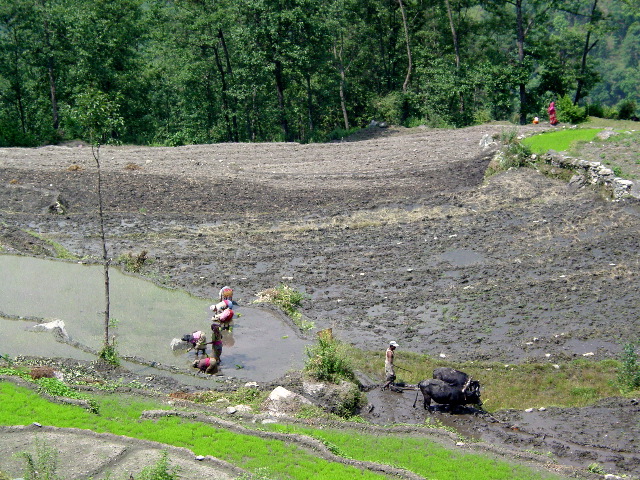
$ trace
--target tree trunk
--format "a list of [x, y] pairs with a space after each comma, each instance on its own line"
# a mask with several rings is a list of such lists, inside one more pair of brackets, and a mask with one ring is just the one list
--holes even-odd
[[225, 72], [219, 56], [217, 45], [213, 47], [215, 59], [216, 64], [220, 75], [221, 81], [221, 97], [224, 117], [227, 130], [227, 140], [232, 142], [233, 138], [233, 134], [229, 114], [229, 108], [227, 96], [227, 86]]
[[[582, 96], [582, 91], [585, 83], [584, 78], [586, 70], [586, 65], [587, 55], [597, 43], [597, 39], [593, 44], [590, 44], [591, 28], [588, 29], [583, 49], [580, 69], [577, 82], [577, 86], [573, 104], [577, 105]], [[594, 19], [597, 8], [598, 0], [594, 0], [589, 21], [589, 26], [594, 25]]]
[[[452, 41], [454, 48], [456, 67], [456, 73], [459, 74], [460, 66], [461, 62], [460, 59], [459, 44], [457, 32], [454, 24], [450, 2], [449, 0], [445, 0], [446, 7], [452, 36]], [[460, 91], [459, 96], [459, 111], [462, 115], [464, 112], [464, 96]]]
[[519, 85], [520, 109], [520, 125], [526, 125], [526, 109], [527, 105], [526, 84], [522, 78], [522, 72], [525, 66], [524, 61], [525, 57], [524, 50], [525, 35], [524, 28], [522, 0], [516, 0], [515, 7], [516, 5], [517, 35], [518, 61], [519, 63], [521, 79]]
[[405, 37], [406, 46], [407, 50], [408, 62], [407, 72], [403, 86], [403, 93], [406, 93], [411, 78], [412, 66], [412, 58], [409, 38], [409, 34], [407, 21], [405, 9], [402, 0], [398, 0], [401, 12]]
[[11, 88], [15, 94], [16, 97], [15, 104], [18, 116], [19, 116], [22, 133], [26, 134], [27, 130], [26, 125], [26, 117], [23, 103], [22, 84], [20, 76], [20, 59], [18, 45], [18, 38], [14, 29], [13, 33], [13, 37], [15, 48], [13, 52], [14, 61], [13, 64], [13, 81], [10, 82]]
[[57, 101], [56, 88], [55, 76], [54, 69], [54, 61], [52, 57], [48, 57], [48, 70], [50, 89], [50, 95], [52, 107], [52, 123], [53, 129], [57, 131], [59, 128], [59, 118]]
[[[233, 137], [233, 141], [238, 142], [239, 140], [239, 131], [237, 119], [236, 105], [233, 99], [230, 95], [228, 99], [231, 112], [231, 116]], [[233, 73], [232, 70], [229, 53], [227, 47], [224, 35], [222, 29], [219, 29], [217, 35], [220, 40], [221, 45], [223, 50], [226, 62], [226, 69], [227, 75], [231, 77]], [[228, 88], [227, 90], [227, 96], [228, 94]]]
[[456, 63], [456, 70], [459, 70], [460, 66], [460, 58], [458, 37], [453, 20], [451, 8], [449, 0], [445, 0], [445, 2], [451, 31]]
[[100, 144], [96, 147], [92, 146], [92, 153], [96, 162], [98, 174], [97, 190], [99, 206], [99, 217], [100, 233], [102, 244], [103, 257], [104, 275], [105, 299], [104, 324], [104, 347], [106, 348], [110, 346], [109, 339], [110, 309], [110, 293], [109, 270], [109, 263], [104, 225], [102, 190], [102, 180], [100, 162]]
[[313, 116], [313, 104], [311, 84], [311, 74], [307, 72], [306, 74], [307, 94], [307, 99], [308, 121], [309, 135], [311, 135], [314, 129]]
[[52, 128], [57, 131], [59, 127], [59, 120], [57, 100], [55, 74], [55, 61], [53, 56], [50, 36], [49, 31], [49, 24], [48, 20], [44, 20], [44, 35], [45, 47], [47, 51], [47, 67], [52, 113]]
[[285, 141], [291, 141], [290, 133], [286, 115], [284, 96], [284, 92], [283, 69], [282, 64], [278, 59], [273, 62], [275, 67], [274, 71], [278, 104], [280, 115], [280, 122]]
[[334, 57], [337, 62], [337, 66], [340, 75], [339, 90], [340, 101], [343, 117], [345, 130], [349, 130], [350, 127], [346, 105], [346, 96], [345, 91], [346, 77], [346, 73], [342, 57], [342, 47], [338, 50], [337, 46], [334, 43], [333, 51]]

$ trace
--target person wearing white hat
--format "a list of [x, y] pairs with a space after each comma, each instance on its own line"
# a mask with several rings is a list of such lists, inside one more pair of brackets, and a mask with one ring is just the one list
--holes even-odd
[[384, 385], [382, 386], [382, 390], [388, 389], [396, 378], [395, 372], [394, 361], [395, 350], [399, 345], [394, 341], [390, 341], [388, 349], [386, 350], [385, 363], [385, 371], [386, 381]]

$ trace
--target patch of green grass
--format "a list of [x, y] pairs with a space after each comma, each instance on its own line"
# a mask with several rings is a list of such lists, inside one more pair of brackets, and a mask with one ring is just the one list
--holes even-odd
[[208, 455], [215, 451], [217, 457], [253, 472], [267, 473], [268, 478], [291, 479], [327, 478], [332, 479], [378, 479], [387, 478], [382, 475], [318, 458], [293, 444], [277, 440], [265, 439], [252, 435], [239, 434], [220, 428], [175, 417], [162, 418], [153, 421], [139, 419], [140, 414], [145, 409], [167, 408], [158, 402], [148, 402], [130, 401], [123, 405], [119, 403], [120, 396], [95, 396], [100, 406], [101, 415], [93, 415], [78, 407], [49, 403], [30, 390], [5, 382], [0, 382], [0, 397], [4, 399], [0, 407], [0, 425], [25, 425], [33, 422], [60, 427], [88, 429], [97, 432], [105, 432], [158, 442], [190, 449], [197, 455]]
[[638, 122], [633, 121], [629, 120], [623, 120], [609, 119], [590, 116], [587, 122], [582, 124], [583, 127], [598, 128], [613, 128], [619, 130], [638, 130], [639, 128]]
[[241, 404], [251, 406], [254, 411], [258, 411], [260, 406], [266, 399], [269, 394], [256, 388], [242, 387], [235, 391], [229, 392], [208, 391], [197, 393], [192, 397], [192, 400], [199, 403], [212, 404], [224, 399], [228, 400], [229, 404], [236, 405]]
[[[397, 382], [415, 384], [432, 376], [434, 369], [441, 366], [449, 366], [463, 371], [480, 381], [484, 409], [491, 412], [504, 409], [522, 409], [549, 406], [579, 407], [589, 405], [599, 398], [611, 397], [620, 395], [620, 388], [610, 380], [616, 377], [620, 364], [617, 360], [591, 361], [584, 358], [561, 364], [558, 368], [551, 364], [523, 364], [513, 365], [471, 362], [460, 364], [451, 364], [445, 361], [406, 351], [396, 350], [395, 363], [406, 370], [397, 370]], [[373, 379], [378, 379], [382, 384], [384, 377], [384, 351], [377, 352], [363, 351], [353, 348], [347, 348], [345, 352], [354, 370], [363, 372]]]
[[523, 467], [475, 454], [462, 453], [442, 447], [437, 443], [423, 436], [374, 435], [348, 429], [324, 429], [320, 430], [294, 425], [271, 424], [268, 428], [279, 432], [303, 434], [316, 438], [329, 447], [332, 452], [347, 458], [383, 463], [408, 470], [430, 479], [447, 480], [466, 478], [481, 480], [551, 479], [560, 477], [549, 474], [542, 474]]
[[58, 243], [52, 240], [45, 237], [45, 236], [33, 231], [29, 230], [23, 230], [28, 234], [43, 241], [53, 248], [56, 258], [64, 259], [69, 260], [77, 260], [78, 256], [72, 253]]
[[305, 331], [313, 329], [316, 326], [311, 322], [304, 320], [301, 313], [298, 309], [301, 305], [304, 295], [300, 292], [284, 284], [275, 287], [264, 290], [258, 293], [257, 303], [264, 302], [273, 304], [281, 308], [294, 322], [301, 330]]
[[593, 141], [596, 136], [603, 129], [591, 128], [575, 128], [573, 129], [564, 129], [531, 136], [522, 140], [522, 143], [530, 149], [532, 153], [539, 154], [543, 154], [550, 150], [554, 150], [559, 152], [568, 151], [576, 142], [586, 142]]

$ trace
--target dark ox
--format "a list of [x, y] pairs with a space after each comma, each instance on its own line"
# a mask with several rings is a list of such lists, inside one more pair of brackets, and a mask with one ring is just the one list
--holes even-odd
[[454, 369], [449, 367], [438, 367], [433, 372], [433, 378], [441, 380], [447, 383], [453, 387], [458, 387], [464, 389], [468, 387], [468, 382], [472, 381], [470, 376], [465, 373]]
[[[419, 383], [418, 386], [424, 397], [424, 409], [430, 409], [432, 399], [436, 403], [457, 407], [469, 404], [482, 405], [480, 398], [480, 382], [471, 379], [467, 374], [448, 367], [442, 367], [434, 370], [433, 379], [428, 379]], [[419, 394], [418, 391], [413, 406], [415, 408]]]

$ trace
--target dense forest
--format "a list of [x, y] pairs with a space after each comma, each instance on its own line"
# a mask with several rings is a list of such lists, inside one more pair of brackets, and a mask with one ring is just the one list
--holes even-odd
[[529, 123], [534, 116], [543, 117], [551, 99], [577, 120], [586, 113], [632, 118], [640, 97], [640, 0], [0, 0], [0, 146], [31, 146], [99, 135], [94, 141], [154, 145], [250, 141], [326, 141], [367, 125], [372, 119], [408, 126], [463, 126], [495, 120]]

